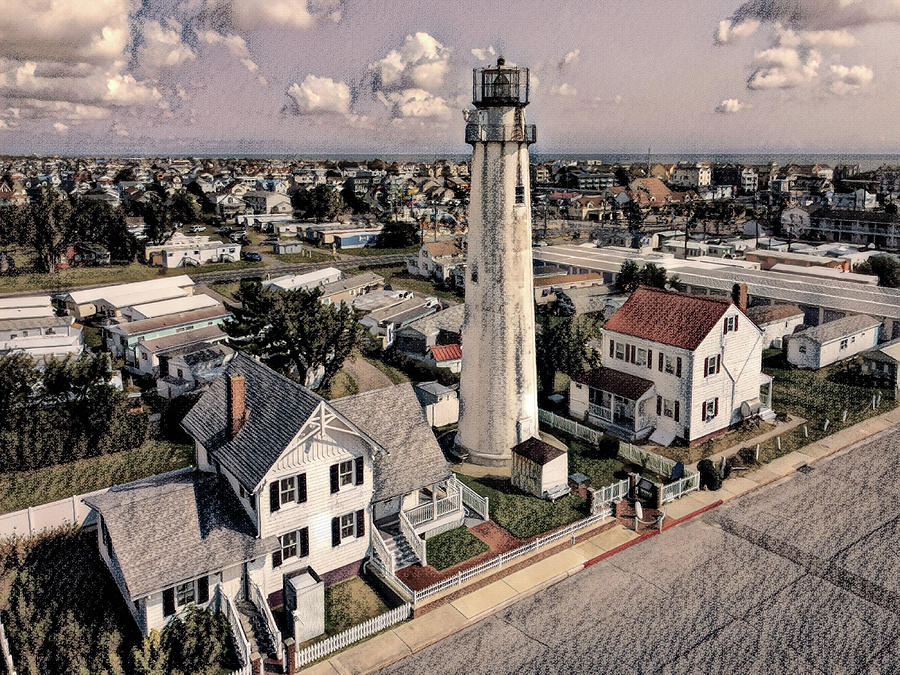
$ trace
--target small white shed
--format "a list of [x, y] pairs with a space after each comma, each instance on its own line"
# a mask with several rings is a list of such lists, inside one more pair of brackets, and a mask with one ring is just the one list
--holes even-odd
[[801, 368], [816, 369], [847, 359], [877, 346], [879, 330], [881, 325], [880, 320], [864, 315], [854, 315], [823, 324], [792, 335], [787, 343], [787, 359], [790, 364]]
[[512, 448], [511, 485], [539, 497], [549, 497], [554, 498], [568, 492], [568, 458], [567, 451], [554, 446], [538, 438], [530, 438]]

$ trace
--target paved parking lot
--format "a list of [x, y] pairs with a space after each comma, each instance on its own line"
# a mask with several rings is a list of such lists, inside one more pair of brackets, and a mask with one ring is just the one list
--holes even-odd
[[554, 586], [389, 667], [384, 673], [738, 673], [900, 673], [900, 426], [848, 452], [816, 464], [813, 469], [733, 501], [698, 518], [630, 548]]

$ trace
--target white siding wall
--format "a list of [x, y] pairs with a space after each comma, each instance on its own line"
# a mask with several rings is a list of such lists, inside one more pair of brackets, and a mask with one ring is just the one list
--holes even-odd
[[575, 380], [571, 380], [569, 394], [569, 416], [578, 420], [584, 420], [588, 411], [589, 395], [589, 389], [588, 385], [576, 382]]
[[764, 331], [764, 348], [770, 347], [773, 341], [777, 339], [782, 338], [786, 335], [791, 335], [796, 327], [803, 324], [804, 319], [803, 316], [799, 316], [773, 322], [760, 326]]
[[541, 476], [541, 485], [542, 493], [550, 491], [557, 487], [568, 484], [568, 454], [566, 453], [561, 456], [544, 465]]
[[[361, 559], [367, 554], [372, 526], [369, 506], [373, 493], [373, 474], [371, 451], [363, 440], [351, 434], [329, 430], [323, 435], [318, 435], [288, 450], [265, 477], [259, 494], [261, 525], [261, 536], [279, 535], [309, 527], [310, 556], [306, 558], [292, 558], [276, 568], [272, 567], [271, 556], [267, 556], [264, 567], [264, 593], [269, 594], [281, 589], [283, 584], [282, 575], [310, 565], [320, 576]], [[307, 501], [302, 504], [286, 504], [273, 514], [269, 510], [269, 485], [274, 479], [306, 473], [307, 489]], [[333, 517], [355, 512], [360, 509], [366, 510], [365, 536], [344, 541], [337, 547], [332, 546], [331, 522]], [[335, 494], [330, 493], [330, 465], [351, 459], [364, 457], [363, 484], [345, 486]]]
[[848, 343], [845, 349], [840, 348], [841, 340], [832, 341], [821, 345], [819, 362], [816, 367], [820, 368], [848, 358], [877, 346], [877, 338], [879, 327], [877, 326], [847, 337]]
[[[153, 629], [161, 630], [171, 618], [164, 616], [163, 597], [163, 589], [158, 591], [147, 596], [143, 601], [145, 608], [146, 624], [145, 635]], [[208, 574], [209, 594], [209, 601], [198, 606], [207, 607], [214, 600], [216, 587], [220, 579], [220, 573]], [[176, 608], [176, 615], [180, 612], [187, 608]], [[241, 569], [239, 565], [237, 568], [239, 574]]]
[[[759, 398], [761, 378], [761, 362], [764, 339], [761, 331], [737, 307], [732, 305], [701, 344], [695, 352], [692, 370], [693, 384], [689, 406], [690, 440], [702, 437], [728, 427], [741, 419], [740, 408], [742, 403]], [[718, 374], [705, 377], [703, 371], [705, 359], [721, 355], [722, 363]], [[704, 420], [704, 402], [719, 397], [719, 414], [708, 422]], [[738, 316], [738, 330], [724, 334], [724, 323], [727, 318]]]
[[[815, 369], [819, 367], [819, 344], [805, 337], [801, 333], [791, 338], [788, 343], [787, 354], [787, 359], [790, 364], [800, 368]], [[801, 353], [801, 347], [805, 347], [805, 353]]]

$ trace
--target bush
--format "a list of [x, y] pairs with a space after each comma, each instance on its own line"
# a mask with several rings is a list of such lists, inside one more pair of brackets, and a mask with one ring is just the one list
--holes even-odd
[[392, 348], [385, 351], [383, 359], [385, 363], [400, 370], [415, 382], [436, 381], [445, 386], [450, 386], [459, 382], [460, 374], [452, 373], [449, 369], [436, 367], [401, 353]]
[[698, 471], [700, 475], [700, 487], [713, 491], [720, 489], [722, 484], [722, 479], [715, 467], [712, 461], [708, 459], [703, 459], [698, 464]]

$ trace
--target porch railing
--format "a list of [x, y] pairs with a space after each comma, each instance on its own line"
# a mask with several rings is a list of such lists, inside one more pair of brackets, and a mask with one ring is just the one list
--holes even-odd
[[252, 602], [256, 605], [266, 620], [266, 627], [275, 646], [276, 652], [278, 659], [283, 659], [283, 646], [280, 629], [279, 629], [269, 606], [258, 585], [250, 580], [251, 598]]
[[441, 517], [447, 514], [461, 509], [461, 497], [459, 492], [451, 492], [448, 496], [433, 502], [429, 502], [413, 508], [405, 512], [410, 524], [414, 527], [421, 524]]
[[372, 534], [373, 549], [377, 558], [387, 569], [392, 574], [396, 573], [396, 562], [394, 557], [388, 549], [379, 531], [376, 529]]
[[427, 565], [426, 542], [417, 535], [405, 512], [401, 510], [399, 514], [399, 521], [401, 532], [410, 545], [423, 567]]
[[252, 670], [252, 666], [250, 662], [250, 644], [236, 611], [232, 601], [219, 585], [217, 592], [219, 599], [220, 610], [224, 613], [231, 627], [232, 632], [237, 649], [239, 658], [242, 665], [239, 669], [232, 672], [238, 675], [251, 675]]
[[462, 503], [476, 513], [482, 520], [489, 520], [489, 499], [480, 495], [463, 483], [454, 476], [451, 482], [460, 492], [462, 499]]
[[611, 408], [605, 408], [596, 404], [589, 403], [588, 407], [590, 415], [594, 416], [603, 421], [611, 422], [613, 417]]

